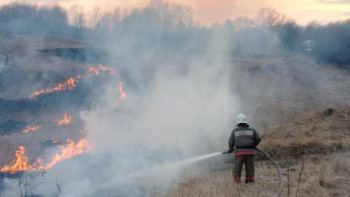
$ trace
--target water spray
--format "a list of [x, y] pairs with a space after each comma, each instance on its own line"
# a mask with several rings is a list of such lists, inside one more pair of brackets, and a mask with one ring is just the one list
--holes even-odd
[[129, 174], [127, 177], [123, 177], [123, 181], [127, 180], [128, 179], [140, 177], [144, 176], [151, 175], [161, 172], [165, 170], [173, 169], [177, 169], [184, 166], [203, 160], [208, 159], [210, 158], [221, 154], [221, 152], [215, 152], [217, 153], [212, 153], [195, 157], [186, 159], [184, 160], [166, 164], [149, 169], [143, 170], [133, 173]]
[[[166, 164], [134, 172], [121, 177], [118, 179], [114, 181], [104, 185], [90, 188], [91, 192], [102, 191], [112, 187], [116, 187], [114, 186], [119, 185], [127, 184], [135, 180], [140, 180], [140, 178], [145, 178], [145, 180], [149, 180], [150, 179], [146, 177], [151, 177], [155, 175], [163, 175], [167, 173], [171, 172], [176, 174], [177, 169], [178, 169], [185, 166], [217, 156], [223, 154], [227, 154], [227, 152], [217, 152], [186, 159], [181, 161], [173, 162]], [[273, 164], [277, 171], [279, 178], [279, 190], [272, 196], [274, 197], [278, 197], [282, 191], [282, 177], [279, 168], [277, 164], [269, 154], [259, 149], [255, 149], [264, 155], [270, 160], [271, 160]], [[162, 181], [166, 181], [164, 178]], [[172, 179], [171, 176], [168, 178]]]
[[[140, 180], [140, 178], [150, 177], [159, 175], [163, 175], [167, 173], [172, 173], [176, 174], [176, 170], [187, 165], [203, 160], [211, 158], [223, 154], [220, 152], [215, 152], [217, 153], [212, 153], [199, 156], [190, 158], [180, 161], [173, 162], [165, 164], [151, 168], [141, 170], [122, 176], [114, 181], [104, 185], [99, 185], [95, 187], [90, 188], [90, 192], [102, 191], [112, 187], [115, 187], [117, 185], [123, 184], [131, 182], [135, 180]], [[166, 182], [166, 179], [162, 180]], [[171, 177], [170, 175], [170, 179], [172, 179]]]
[[200, 156], [192, 158], [187, 159], [182, 161], [176, 162], [171, 165], [175, 166], [180, 166], [178, 167], [185, 165], [192, 163], [193, 163], [203, 160], [216, 156], [221, 154], [221, 152], [216, 152], [218, 153], [213, 153]]

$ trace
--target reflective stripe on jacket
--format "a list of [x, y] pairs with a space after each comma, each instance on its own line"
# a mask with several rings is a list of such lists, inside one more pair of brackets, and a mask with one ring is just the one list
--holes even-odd
[[230, 151], [234, 150], [234, 152], [235, 156], [246, 155], [255, 155], [256, 153], [255, 149], [258, 144], [260, 143], [261, 139], [261, 138], [254, 128], [249, 127], [245, 127], [237, 126], [231, 133], [231, 135], [228, 143], [229, 145], [229, 149]]

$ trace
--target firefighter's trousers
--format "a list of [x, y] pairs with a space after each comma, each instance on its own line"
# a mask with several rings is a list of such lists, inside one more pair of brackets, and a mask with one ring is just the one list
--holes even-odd
[[255, 170], [254, 165], [255, 155], [241, 155], [239, 156], [235, 156], [233, 173], [234, 181], [236, 182], [240, 182], [241, 175], [243, 164], [245, 164], [246, 177], [245, 180], [246, 183], [254, 182], [255, 181], [255, 177], [254, 176]]

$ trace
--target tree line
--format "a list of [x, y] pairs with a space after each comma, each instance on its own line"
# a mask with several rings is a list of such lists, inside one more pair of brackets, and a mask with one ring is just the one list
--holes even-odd
[[[93, 12], [93, 24], [89, 23], [85, 14], [76, 7], [68, 11], [59, 6], [51, 7], [42, 7], [18, 3], [6, 5], [0, 8], [0, 32], [11, 35], [16, 34], [49, 34], [84, 39], [94, 37], [103, 37], [107, 35], [114, 35], [121, 38], [132, 35], [152, 37], [151, 41], [157, 42], [156, 35], [160, 36], [166, 45], [179, 49], [182, 42], [191, 42], [195, 48], [201, 48], [208, 37], [219, 30], [226, 35], [231, 46], [229, 52], [233, 54], [259, 54], [266, 55], [267, 50], [269, 55], [279, 55], [281, 51], [288, 54], [302, 54], [310, 56], [322, 63], [331, 64], [343, 68], [349, 68], [350, 60], [350, 20], [336, 22], [323, 25], [314, 21], [305, 26], [299, 25], [273, 9], [264, 9], [260, 11], [255, 19], [243, 18], [228, 20], [223, 24], [215, 24], [210, 27], [202, 27], [192, 20], [191, 10], [160, 1], [153, 1], [150, 5], [144, 9], [131, 11], [124, 13], [119, 8], [113, 13], [101, 14], [97, 8]], [[139, 41], [146, 42], [146, 38]], [[69, 17], [73, 18], [70, 22]]]

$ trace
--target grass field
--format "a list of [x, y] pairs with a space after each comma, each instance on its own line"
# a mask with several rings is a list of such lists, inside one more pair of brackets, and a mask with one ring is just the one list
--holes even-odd
[[[262, 137], [263, 141], [260, 146], [261, 149], [265, 150], [271, 154], [279, 164], [283, 180], [283, 189], [280, 196], [306, 196], [310, 197], [329, 196], [342, 196], [346, 197], [350, 196], [350, 161], [349, 157], [350, 127], [350, 112], [349, 108], [343, 108], [341, 109], [327, 109], [323, 111], [316, 112], [294, 120], [286, 125], [269, 130], [263, 131]], [[230, 165], [225, 169], [216, 171], [209, 171], [185, 176], [173, 183], [168, 191], [164, 196], [170, 197], [181, 196], [185, 197], [200, 196], [263, 196], [274, 196], [278, 190], [278, 174], [270, 161], [258, 156], [258, 160], [256, 163], [256, 184], [233, 183]], [[244, 172], [242, 176], [244, 183]]]

